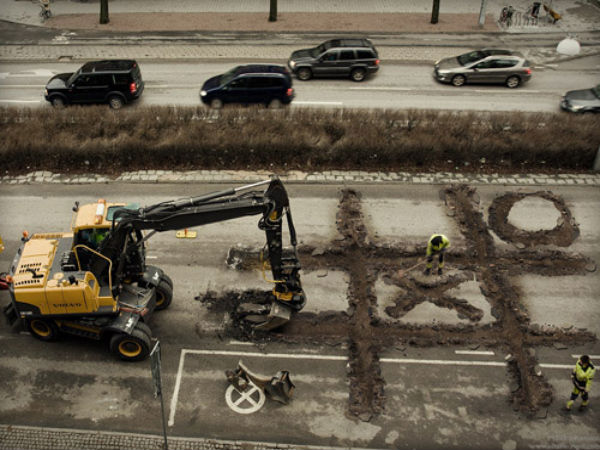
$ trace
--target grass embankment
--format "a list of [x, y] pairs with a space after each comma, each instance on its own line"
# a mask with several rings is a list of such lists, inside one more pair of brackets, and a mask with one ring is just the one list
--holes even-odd
[[2, 174], [34, 171], [115, 173], [143, 169], [187, 170], [216, 169], [272, 170], [279, 173], [289, 170], [319, 171], [326, 170], [508, 172], [587, 171], [591, 169], [600, 141], [600, 121], [598, 117], [561, 114], [488, 113], [454, 113], [431, 111], [393, 111], [288, 109], [282, 112], [251, 108], [226, 109], [217, 113], [201, 107], [133, 107], [114, 112], [104, 106], [67, 108], [63, 110], [0, 108]]

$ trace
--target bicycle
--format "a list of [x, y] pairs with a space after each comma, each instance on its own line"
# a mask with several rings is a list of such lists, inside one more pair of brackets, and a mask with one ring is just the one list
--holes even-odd
[[39, 5], [41, 9], [39, 13], [40, 18], [42, 22], [44, 22], [48, 19], [52, 17], [52, 13], [50, 9], [50, 1], [48, 0], [39, 0]]

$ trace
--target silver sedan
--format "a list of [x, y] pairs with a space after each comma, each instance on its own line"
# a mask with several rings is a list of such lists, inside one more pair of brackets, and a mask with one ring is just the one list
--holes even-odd
[[483, 49], [474, 51], [455, 57], [443, 59], [435, 63], [433, 75], [435, 79], [441, 82], [450, 83], [455, 86], [462, 86], [467, 83], [480, 83], [503, 84], [510, 88], [516, 88], [531, 78], [531, 72], [530, 63], [519, 53], [506, 50]]

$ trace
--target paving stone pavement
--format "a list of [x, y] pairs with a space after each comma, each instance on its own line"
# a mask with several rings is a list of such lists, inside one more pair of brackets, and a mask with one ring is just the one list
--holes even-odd
[[[469, 174], [444, 172], [430, 173], [347, 171], [333, 170], [318, 172], [291, 171], [278, 175], [286, 183], [339, 184], [367, 184], [390, 183], [421, 184], [447, 184], [462, 183], [475, 185], [482, 184], [516, 186], [548, 186], [575, 185], [600, 186], [600, 173], [571, 174], [567, 173], [551, 174], [481, 174], [473, 173]], [[5, 175], [0, 178], [0, 185], [51, 184], [147, 183], [223, 183], [252, 182], [266, 179], [273, 173], [268, 171], [228, 171], [206, 170], [184, 171], [156, 170], [140, 170], [125, 173], [112, 177], [101, 174], [59, 174], [48, 171], [37, 171], [21, 175]]]
[[[124, 450], [128, 449], [143, 450], [155, 450], [163, 448], [164, 439], [161, 435], [113, 432], [86, 430], [64, 429], [21, 426], [0, 425], [0, 450]], [[303, 446], [245, 441], [230, 441], [210, 439], [168, 437], [168, 446], [170, 450], [257, 450], [264, 449], [283, 450], [294, 449], [321, 450], [329, 447]]]

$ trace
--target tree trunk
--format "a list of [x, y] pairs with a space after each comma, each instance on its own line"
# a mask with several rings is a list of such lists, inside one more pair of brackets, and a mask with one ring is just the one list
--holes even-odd
[[433, 6], [431, 19], [431, 23], [433, 24], [437, 24], [438, 22], [439, 12], [440, 0], [433, 0]]
[[271, 22], [277, 21], [277, 0], [270, 0], [270, 8], [269, 19], [267, 19]]
[[100, 0], [100, 24], [105, 24], [109, 23], [109, 21], [108, 0]]

